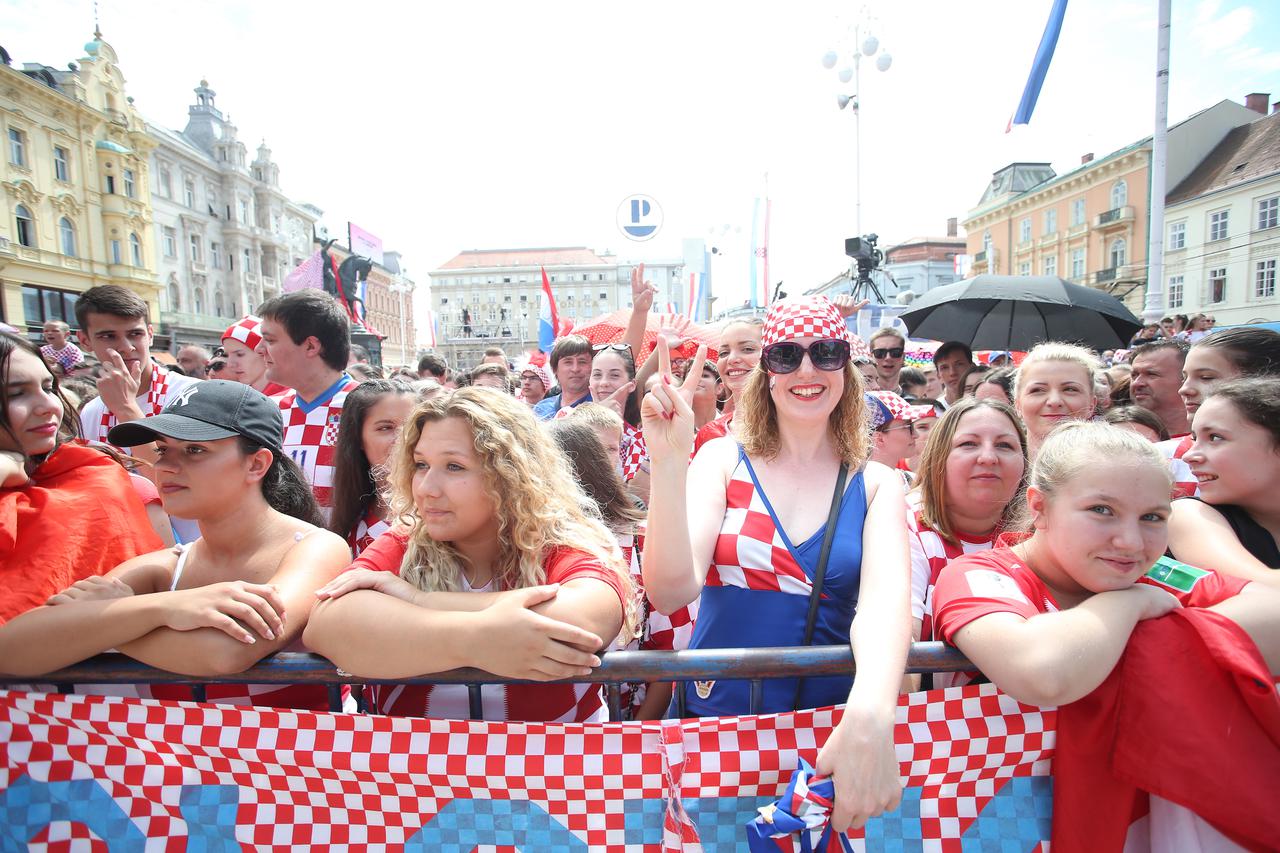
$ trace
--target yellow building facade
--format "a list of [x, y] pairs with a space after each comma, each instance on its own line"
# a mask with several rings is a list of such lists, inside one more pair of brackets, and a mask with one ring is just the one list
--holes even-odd
[[97, 34], [85, 47], [86, 55], [64, 71], [29, 62], [19, 69], [6, 62], [0, 66], [0, 130], [5, 148], [0, 163], [0, 312], [6, 323], [34, 333], [49, 319], [64, 320], [75, 328], [73, 305], [79, 294], [96, 285], [117, 284], [133, 290], [152, 307], [152, 322], [158, 321], [159, 282], [154, 268], [148, 159], [153, 143], [148, 139], [144, 121], [127, 96], [115, 50]]

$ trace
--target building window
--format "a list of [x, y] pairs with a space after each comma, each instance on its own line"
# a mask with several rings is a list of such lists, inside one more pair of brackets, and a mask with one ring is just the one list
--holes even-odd
[[78, 297], [76, 293], [29, 285], [23, 285], [21, 289], [23, 310], [28, 328], [38, 330], [48, 320], [59, 320], [66, 322], [74, 328], [76, 324], [74, 307]]
[[1071, 225], [1076, 226], [1084, 224], [1086, 219], [1086, 204], [1084, 199], [1077, 199], [1073, 201], [1071, 208]]
[[1057, 256], [1053, 255], [1043, 259], [1043, 274], [1047, 276], [1057, 276]]
[[1255, 281], [1255, 298], [1262, 299], [1270, 299], [1275, 297], [1276, 270], [1277, 260], [1271, 260], [1261, 261], [1256, 264]]
[[1051, 209], [1044, 212], [1044, 235], [1051, 235], [1058, 231], [1057, 215], [1057, 209]]
[[1228, 235], [1229, 219], [1229, 210], [1223, 210], [1209, 214], [1209, 232], [1208, 241], [1216, 241], [1226, 239]]
[[115, 177], [109, 174], [105, 176], [105, 192], [108, 194], [115, 194]]
[[15, 224], [17, 241], [22, 246], [35, 249], [36, 241], [34, 221], [30, 212], [24, 205], [19, 204], [15, 208]]
[[1076, 248], [1071, 251], [1070, 261], [1071, 265], [1070, 275], [1072, 279], [1083, 279], [1086, 273], [1086, 253], [1084, 248]]
[[214, 301], [215, 313], [218, 318], [223, 316], [224, 307], [223, 298], [221, 292], [215, 291]]
[[212, 268], [221, 269], [222, 266], [221, 251], [220, 243], [215, 242], [210, 243], [210, 261]]
[[1220, 303], [1226, 300], [1227, 271], [1226, 268], [1210, 269], [1209, 276], [1209, 290], [1210, 302], [1215, 303]]
[[1280, 196], [1276, 196], [1259, 201], [1258, 206], [1257, 229], [1261, 230], [1276, 227], [1280, 222]]
[[251, 262], [251, 253], [249, 249], [243, 249], [243, 268], [246, 275], [252, 276], [254, 273]]
[[58, 181], [65, 182], [70, 182], [69, 165], [69, 153], [66, 148], [59, 146], [54, 146], [54, 155], [55, 177]]
[[135, 176], [133, 170], [123, 169], [124, 189], [126, 197], [131, 198], [135, 198]]
[[186, 207], [193, 209], [195, 208], [195, 189], [194, 182], [190, 181], [186, 181], [184, 185], [184, 199]]
[[1170, 223], [1169, 229], [1168, 250], [1180, 250], [1185, 248], [1185, 239], [1186, 225], [1185, 221]]
[[1021, 262], [1019, 265], [1019, 275], [1023, 276], [1027, 276], [1031, 275], [1031, 262]]
[[122, 251], [121, 242], [118, 240], [110, 240], [110, 247], [112, 264], [118, 265], [122, 263]]
[[194, 291], [194, 309], [196, 314], [202, 314], [204, 307], [204, 296], [202, 288], [196, 288]]
[[1032, 224], [1030, 218], [1025, 218], [1020, 221], [1019, 228], [1019, 243], [1028, 243], [1031, 239], [1031, 232]]
[[990, 230], [984, 231], [983, 238], [983, 251], [986, 255], [987, 262], [990, 262], [992, 245], [992, 240]]
[[606, 301], [608, 297], [608, 296], [607, 292], [600, 292], [599, 297], [600, 301]]
[[59, 227], [62, 249], [62, 253], [69, 257], [76, 257], [77, 255], [75, 230], [71, 222], [68, 218], [64, 217], [59, 220]]
[[131, 233], [129, 239], [132, 264], [135, 267], [143, 267], [142, 247], [140, 239], [136, 233]]
[[1168, 305], [1169, 309], [1182, 308], [1184, 299], [1184, 277], [1180, 275], [1169, 277], [1168, 288]]
[[1123, 180], [1119, 180], [1112, 186], [1110, 195], [1111, 209], [1121, 208], [1127, 204], [1127, 183]]
[[526, 294], [521, 294], [520, 297], [520, 302], [525, 303], [529, 302], [528, 301], [528, 295]]
[[250, 224], [249, 201], [242, 199], [239, 201], [240, 215], [240, 221], [245, 224]]
[[164, 256], [168, 258], [176, 258], [176, 236], [175, 229], [171, 227], [165, 226], [162, 230], [162, 240]]
[[194, 263], [203, 263], [203, 245], [201, 237], [196, 234], [190, 235], [190, 249], [191, 255], [190, 260]]
[[1118, 238], [1111, 244], [1110, 251], [1110, 268], [1118, 268], [1125, 265], [1127, 261], [1127, 246], [1126, 241], [1122, 238]]
[[13, 128], [8, 129], [9, 145], [9, 157], [11, 164], [23, 167], [27, 166], [25, 154], [25, 140], [24, 135], [20, 130]]
[[158, 165], [158, 191], [161, 196], [165, 198], [171, 198], [172, 189], [171, 184], [171, 173], [169, 167], [162, 163]]

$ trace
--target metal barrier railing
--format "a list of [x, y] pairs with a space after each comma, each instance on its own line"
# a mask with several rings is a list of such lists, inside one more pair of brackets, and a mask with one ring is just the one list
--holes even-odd
[[[846, 675], [854, 673], [854, 658], [849, 645], [827, 646], [714, 649], [694, 651], [617, 651], [601, 654], [601, 664], [587, 676], [566, 680], [571, 683], [605, 683], [610, 720], [620, 719], [621, 683], [706, 680], [741, 680], [750, 681], [750, 713], [758, 712], [765, 679]], [[464, 684], [468, 686], [471, 719], [482, 718], [481, 684], [527, 683], [474, 669], [461, 669], [404, 679], [373, 679], [356, 677], [337, 669], [328, 659], [310, 653], [278, 653], [235, 675], [194, 679], [190, 676], [153, 668], [121, 654], [104, 654], [68, 668], [36, 678], [0, 675], [0, 686], [14, 684], [51, 683], [67, 693], [76, 684], [178, 684], [191, 686], [195, 700], [204, 701], [204, 684], [308, 684], [328, 686], [330, 709], [342, 710], [342, 686], [365, 684]], [[906, 673], [959, 672], [973, 667], [959, 651], [940, 642], [913, 643], [908, 656]], [[680, 705], [684, 691], [677, 691], [677, 700]]]

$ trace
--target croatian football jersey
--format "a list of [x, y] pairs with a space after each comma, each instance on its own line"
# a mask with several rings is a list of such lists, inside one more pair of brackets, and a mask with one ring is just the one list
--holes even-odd
[[293, 389], [278, 398], [284, 422], [283, 451], [298, 464], [310, 485], [327, 521], [332, 501], [332, 491], [335, 461], [335, 448], [343, 406], [347, 394], [359, 385], [345, 372], [333, 385], [312, 401], [303, 401]]
[[920, 493], [914, 489], [907, 494], [908, 537], [911, 561], [912, 618], [922, 620], [921, 641], [934, 641], [932, 625], [933, 593], [940, 574], [947, 564], [956, 558], [990, 549], [996, 546], [996, 534], [986, 538], [966, 537], [958, 534], [958, 543], [946, 540], [929, 526], [922, 517], [922, 505]]
[[1156, 447], [1169, 462], [1171, 474], [1174, 478], [1173, 498], [1199, 496], [1199, 484], [1183, 457], [1193, 446], [1194, 441], [1189, 435], [1156, 443]]
[[[151, 366], [151, 377], [148, 391], [136, 397], [136, 402], [144, 417], [151, 417], [160, 414], [165, 407], [180, 396], [182, 390], [202, 380], [169, 371], [154, 361]], [[83, 436], [88, 440], [107, 443], [107, 432], [119, 422], [107, 408], [101, 397], [97, 397], [83, 406], [80, 416]]]

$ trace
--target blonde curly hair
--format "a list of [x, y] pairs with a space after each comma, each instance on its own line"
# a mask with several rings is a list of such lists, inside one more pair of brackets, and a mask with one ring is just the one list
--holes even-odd
[[596, 506], [577, 483], [568, 461], [525, 404], [489, 388], [469, 387], [419, 404], [407, 419], [390, 461], [391, 517], [410, 528], [408, 547], [401, 565], [401, 577], [423, 591], [461, 591], [464, 560], [451, 543], [432, 539], [421, 523], [413, 497], [414, 452], [426, 424], [454, 417], [464, 421], [474, 437], [474, 448], [483, 465], [485, 489], [495, 506], [501, 551], [493, 573], [494, 589], [509, 590], [545, 584], [544, 560], [553, 548], [566, 547], [586, 552], [617, 574], [624, 592], [623, 637], [631, 637], [638, 626], [636, 592], [614, 537], [601, 520]]

